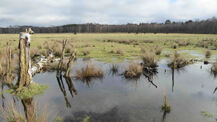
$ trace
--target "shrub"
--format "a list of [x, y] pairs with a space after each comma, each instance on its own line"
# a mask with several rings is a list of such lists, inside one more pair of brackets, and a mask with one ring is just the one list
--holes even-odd
[[128, 78], [135, 78], [140, 77], [140, 76], [142, 72], [142, 66], [138, 63], [131, 62], [124, 74], [125, 77]]

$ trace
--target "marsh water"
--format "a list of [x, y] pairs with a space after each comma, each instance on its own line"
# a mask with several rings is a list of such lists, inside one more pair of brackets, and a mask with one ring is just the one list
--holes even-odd
[[[79, 122], [88, 116], [92, 122], [140, 122], [158, 122], [162, 121], [169, 122], [193, 122], [216, 121], [217, 115], [217, 92], [213, 93], [217, 85], [217, 80], [210, 73], [210, 65], [205, 65], [202, 63], [197, 63], [187, 66], [183, 69], [173, 71], [167, 67], [167, 60], [162, 60], [158, 62], [158, 73], [149, 77], [143, 75], [137, 79], [125, 79], [122, 74], [128, 65], [127, 61], [118, 64], [119, 68], [118, 74], [110, 71], [112, 64], [95, 61], [91, 61], [95, 66], [103, 68], [104, 73], [104, 77], [100, 79], [78, 80], [73, 77], [78, 69], [86, 65], [88, 61], [82, 61], [80, 58], [73, 66], [71, 73], [72, 77], [69, 81], [63, 77], [60, 79], [56, 79], [56, 72], [47, 72], [38, 74], [34, 76], [34, 81], [40, 84], [46, 84], [48, 87], [44, 94], [37, 96], [33, 99], [37, 104], [38, 108], [43, 109], [45, 106], [50, 120], [58, 116], [62, 117], [63, 121], [68, 122]], [[7, 102], [12, 99], [17, 102], [14, 104], [22, 109], [22, 105], [19, 99], [13, 97], [5, 92], [1, 98], [0, 103], [5, 106], [11, 103]], [[169, 103], [171, 107], [171, 111], [165, 114], [161, 109], [161, 105], [163, 105], [163, 94], [166, 92]], [[208, 113], [213, 116], [208, 116], [203, 113]]]

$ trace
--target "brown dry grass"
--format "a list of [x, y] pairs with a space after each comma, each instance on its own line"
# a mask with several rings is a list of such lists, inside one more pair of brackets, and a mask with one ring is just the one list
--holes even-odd
[[169, 67], [175, 69], [177, 69], [182, 68], [191, 63], [192, 62], [190, 62], [179, 54], [176, 50], [174, 53], [174, 55], [172, 59], [168, 64]]
[[142, 72], [142, 67], [139, 63], [131, 62], [125, 72], [124, 75], [126, 78], [136, 78], [140, 76]]
[[155, 53], [152, 51], [151, 51], [144, 53], [144, 55], [142, 57], [144, 67], [156, 68], [157, 66], [157, 64], [155, 60]]
[[76, 73], [76, 78], [80, 79], [84, 79], [94, 77], [100, 77], [98, 78], [103, 77], [104, 73], [102, 69], [100, 68], [96, 68], [95, 65], [92, 64], [92, 63], [88, 63], [90, 64], [86, 64], [88, 65], [80, 70], [77, 70]]
[[211, 57], [211, 53], [208, 49], [205, 53], [205, 57], [207, 58], [210, 58]]

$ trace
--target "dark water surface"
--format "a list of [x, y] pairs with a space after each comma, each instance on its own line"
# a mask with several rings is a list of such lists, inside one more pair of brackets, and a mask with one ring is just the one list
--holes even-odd
[[[169, 122], [193, 122], [216, 121], [217, 115], [217, 95], [212, 93], [217, 86], [217, 80], [210, 73], [210, 65], [204, 65], [201, 63], [190, 65], [179, 71], [174, 70], [174, 78], [172, 78], [172, 71], [167, 66], [167, 60], [163, 60], [159, 62], [158, 72], [155, 76], [151, 77], [152, 82], [146, 77], [142, 75], [138, 80], [127, 80], [121, 75], [127, 66], [126, 62], [119, 65], [119, 74], [113, 74], [110, 72], [111, 64], [93, 61], [96, 66], [104, 69], [104, 77], [101, 79], [92, 79], [89, 81], [82, 81], [74, 79], [73, 77], [67, 81], [64, 77], [58, 82], [55, 72], [50, 72], [38, 74], [34, 77], [34, 81], [40, 84], [47, 84], [49, 87], [43, 95], [36, 96], [33, 100], [37, 102], [39, 108], [47, 107], [47, 111], [50, 119], [60, 115], [64, 121], [80, 121], [88, 115], [92, 121], [109, 122], [145, 122], [158, 122], [162, 121]], [[171, 106], [171, 113], [166, 114], [165, 119], [161, 110], [161, 106], [163, 103], [163, 95], [166, 90], [168, 102]], [[75, 65], [74, 63], [71, 74], [74, 76], [77, 69], [79, 69], [87, 63], [79, 60]], [[213, 117], [204, 116], [201, 112], [203, 111], [207, 112], [213, 115]], [[7, 94], [5, 97], [4, 102], [8, 100], [11, 96]], [[3, 100], [1, 99], [0, 103], [2, 104]], [[17, 106], [21, 105], [19, 102]], [[202, 64], [202, 69], [200, 68]]]

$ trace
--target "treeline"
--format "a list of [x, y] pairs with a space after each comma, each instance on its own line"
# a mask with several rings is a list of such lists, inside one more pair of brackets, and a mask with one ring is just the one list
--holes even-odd
[[34, 32], [37, 33], [88, 33], [114, 33], [118, 32], [129, 33], [195, 33], [212, 34], [216, 34], [217, 32], [217, 18], [214, 17], [206, 20], [200, 20], [194, 21], [190, 20], [185, 22], [171, 22], [170, 20], [166, 20], [165, 23], [152, 23], [128, 24], [117, 25], [97, 24], [90, 23], [86, 24], [71, 24], [60, 26], [46, 27], [26, 26], [12, 26], [5, 28], [0, 28], [0, 33], [17, 33], [21, 32], [25, 30], [25, 28], [31, 27]]

